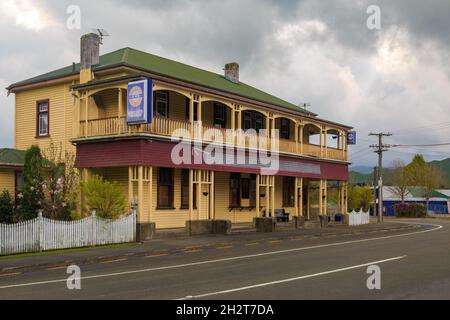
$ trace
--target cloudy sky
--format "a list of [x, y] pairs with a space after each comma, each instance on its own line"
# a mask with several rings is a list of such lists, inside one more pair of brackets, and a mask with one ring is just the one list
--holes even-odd
[[[226, 62], [237, 61], [241, 66], [241, 80], [297, 104], [304, 102], [311, 103], [310, 110], [325, 118], [355, 126], [359, 136], [359, 144], [351, 148], [352, 161], [360, 165], [375, 165], [376, 157], [367, 147], [376, 140], [367, 136], [372, 131], [387, 131], [395, 134], [385, 142], [412, 145], [450, 142], [450, 0], [347, 0], [325, 1], [303, 0], [294, 1], [258, 0], [170, 0], [127, 0], [66, 1], [0, 0], [0, 87], [79, 61], [79, 37], [95, 28], [104, 28], [113, 36], [106, 39], [101, 51], [105, 53], [127, 46], [174, 59], [219, 73]], [[0, 96], [0, 147], [14, 146], [13, 136], [14, 98], [3, 91]], [[424, 153], [428, 160], [450, 158], [450, 146], [436, 148], [416, 147], [397, 149], [387, 155], [387, 164], [398, 157], [408, 161], [414, 153]], [[81, 10], [81, 29], [68, 29], [65, 24], [69, 16], [66, 11], [70, 5], [77, 5]], [[370, 30], [367, 26], [369, 15], [366, 8], [376, 4], [381, 10], [381, 30]]]

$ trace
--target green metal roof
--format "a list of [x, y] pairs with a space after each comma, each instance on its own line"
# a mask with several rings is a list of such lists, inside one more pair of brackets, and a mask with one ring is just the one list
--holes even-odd
[[0, 149], [0, 165], [7, 166], [23, 166], [25, 162], [25, 151], [22, 151], [14, 149], [8, 149], [4, 148], [6, 149]]
[[[421, 187], [409, 187], [408, 190], [414, 198], [422, 198], [423, 196], [423, 188]], [[439, 198], [450, 199], [450, 197], [444, 194], [437, 191], [434, 191], [432, 195], [432, 198]]]
[[[175, 61], [130, 48], [124, 48], [101, 56], [99, 64], [93, 67], [94, 71], [111, 67], [126, 66], [158, 74], [202, 86], [226, 92], [284, 108], [294, 111], [312, 115], [314, 114], [296, 105], [262, 91], [244, 83], [234, 83], [228, 80], [222, 75], [204, 70]], [[13, 84], [7, 89], [10, 90], [21, 86], [78, 74], [80, 69], [80, 64], [73, 65], [60, 69], [23, 81]]]

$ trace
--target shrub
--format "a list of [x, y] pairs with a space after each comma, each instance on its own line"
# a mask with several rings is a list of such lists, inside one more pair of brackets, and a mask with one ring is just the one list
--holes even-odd
[[102, 218], [115, 219], [124, 214], [126, 209], [125, 199], [119, 185], [115, 182], [109, 182], [98, 176], [94, 176], [94, 177], [81, 184], [82, 193], [85, 199], [85, 211], [89, 212], [94, 209], [96, 209], [97, 215]]
[[0, 223], [12, 223], [13, 219], [14, 209], [13, 200], [10, 194], [7, 190], [4, 190], [0, 196]]
[[403, 218], [407, 217], [411, 218], [415, 218], [426, 217], [427, 213], [426, 206], [422, 204], [398, 204], [394, 206], [396, 215], [398, 217]]
[[351, 212], [353, 210], [358, 211], [361, 209], [368, 211], [374, 199], [373, 191], [369, 188], [365, 187], [359, 187], [355, 187], [349, 188], [348, 195], [348, 208]]
[[38, 210], [42, 208], [42, 203], [44, 198], [43, 187], [43, 159], [40, 148], [37, 146], [32, 146], [27, 151], [25, 157], [25, 161], [23, 175], [23, 183], [21, 192], [21, 220], [29, 220], [37, 217]]

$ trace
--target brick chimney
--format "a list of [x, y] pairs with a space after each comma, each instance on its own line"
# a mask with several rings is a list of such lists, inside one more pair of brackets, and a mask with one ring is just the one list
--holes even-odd
[[239, 64], [234, 62], [233, 63], [229, 63], [225, 65], [225, 78], [230, 81], [234, 83], [239, 83]]
[[100, 46], [101, 40], [99, 35], [94, 33], [89, 33], [81, 37], [80, 46], [80, 61], [81, 65], [80, 76], [80, 83], [85, 83], [93, 79], [93, 76], [91, 68], [94, 65], [99, 64]]

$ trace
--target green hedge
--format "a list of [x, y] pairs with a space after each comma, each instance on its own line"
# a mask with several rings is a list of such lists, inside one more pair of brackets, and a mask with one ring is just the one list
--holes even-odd
[[417, 218], [426, 217], [427, 213], [426, 206], [422, 204], [398, 204], [394, 206], [395, 210], [396, 216], [401, 218], [408, 217], [413, 218]]

